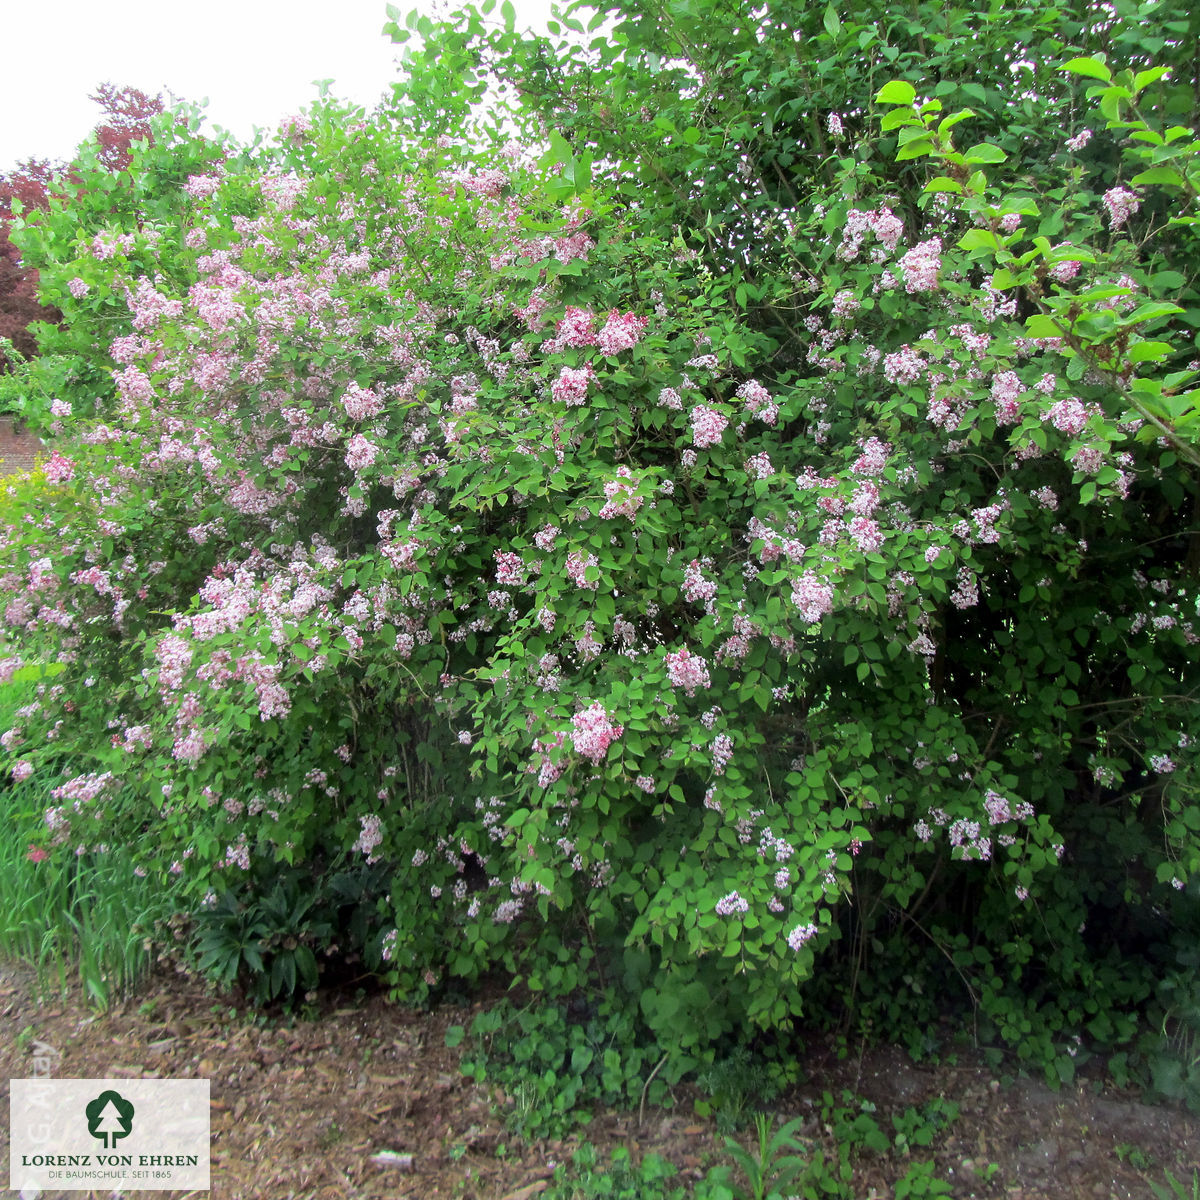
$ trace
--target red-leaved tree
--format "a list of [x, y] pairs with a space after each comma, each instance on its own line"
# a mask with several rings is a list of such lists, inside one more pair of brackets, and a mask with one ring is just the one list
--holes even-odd
[[[11, 173], [0, 175], [0, 337], [10, 340], [18, 353], [27, 357], [37, 352], [36, 339], [30, 328], [37, 322], [57, 323], [61, 316], [56, 309], [38, 302], [38, 271], [23, 266], [20, 253], [9, 237], [15, 199], [23, 211], [47, 207], [56, 175], [69, 187], [79, 182], [75, 170], [46, 160], [30, 160], [18, 165]], [[90, 98], [101, 106], [105, 117], [93, 131], [101, 164], [111, 172], [127, 171], [133, 158], [131, 148], [135, 140], [153, 141], [151, 119], [165, 110], [161, 95], [150, 96], [138, 89], [102, 83]], [[0, 348], [0, 372], [11, 365]]]

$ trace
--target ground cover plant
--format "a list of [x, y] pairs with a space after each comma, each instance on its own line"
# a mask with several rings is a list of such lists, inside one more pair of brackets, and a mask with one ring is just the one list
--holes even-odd
[[[1172, 4], [999, 8], [980, 35], [973, 12], [880, 4], [859, 15], [782, 4], [763, 13], [684, 4], [610, 7], [614, 27], [596, 40], [522, 38], [504, 8], [408, 22], [420, 40], [392, 102], [373, 114], [323, 102], [253, 149], [213, 145], [168, 117], [126, 173], [84, 162], [85, 204], [53, 204], [11, 233], [64, 322], [22, 374], [29, 414], [57, 436], [42, 478], [11, 486], [4, 504], [4, 674], [56, 664], [0, 739], [11, 778], [49, 793], [42, 850], [58, 857], [113, 843], [208, 921], [207, 964], [223, 977], [258, 974], [263, 999], [307, 990], [333, 956], [352, 952], [407, 1001], [422, 1002], [498, 972], [548, 999], [513, 1058], [643, 1104], [750, 1038], [787, 1037], [801, 1018], [841, 1020], [928, 1053], [937, 1014], [957, 995], [979, 1041], [1065, 1082], [1091, 1053], [1179, 1098], [1196, 1098], [1194, 948], [1200, 921], [1200, 808], [1196, 803], [1197, 444], [1195, 19]], [[345, 929], [282, 901], [280, 889], [347, 873], [361, 879]]]

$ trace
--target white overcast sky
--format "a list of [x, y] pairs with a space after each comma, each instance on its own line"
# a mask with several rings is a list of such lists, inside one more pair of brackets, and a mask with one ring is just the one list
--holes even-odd
[[[123, 0], [9, 0], [4, 5], [5, 60], [0, 75], [0, 173], [31, 157], [64, 160], [97, 123], [102, 110], [87, 98], [102, 81], [197, 102], [208, 99], [208, 121], [246, 139], [256, 126], [270, 128], [316, 98], [315, 80], [334, 79], [331, 93], [370, 106], [396, 76], [395, 60], [402, 50], [380, 34], [387, 17], [385, 0]], [[520, 26], [544, 30], [551, 0], [514, 0]], [[416, 6], [430, 12], [430, 0], [392, 0], [403, 13]]]

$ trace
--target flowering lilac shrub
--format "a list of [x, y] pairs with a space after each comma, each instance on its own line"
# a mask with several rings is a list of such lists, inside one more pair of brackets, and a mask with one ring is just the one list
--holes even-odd
[[[44, 242], [44, 277], [87, 279], [99, 305], [72, 315], [109, 382], [72, 401], [46, 490], [12, 489], [3, 512], [4, 663], [55, 660], [66, 667], [0, 738], [9, 766], [53, 772], [70, 760], [47, 820], [46, 844], [62, 853], [119, 830], [151, 873], [175, 879], [200, 904], [263, 862], [387, 864], [392, 879], [374, 962], [405, 997], [501, 965], [558, 994], [601, 979], [636, 1003], [679, 1076], [716, 1037], [745, 1026], [783, 1027], [830, 976], [854, 977], [873, 942], [934, 943], [956, 976], [983, 979], [1000, 946], [1073, 945], [1077, 995], [1094, 966], [1079, 927], [1107, 904], [1101, 881], [1120, 875], [1139, 905], [1168, 904], [1200, 871], [1194, 815], [1196, 584], [1186, 520], [1195, 491], [1191, 434], [1139, 406], [1138, 382], [1183, 344], [1144, 336], [1133, 308], [1120, 349], [1099, 335], [1155, 285], [1129, 233], [1139, 214], [1126, 202], [1117, 228], [1094, 194], [1058, 215], [1072, 239], [1018, 265], [1028, 207], [983, 177], [997, 155], [947, 157], [947, 183], [903, 195], [849, 159], [788, 218], [807, 255], [801, 322], [775, 326], [712, 283], [712, 270], [574, 159], [534, 162], [519, 148], [402, 138], [384, 115], [349, 126], [331, 109], [289, 129], [270, 162], [233, 157], [179, 183], [176, 224]], [[1099, 307], [1094, 328], [1029, 327], [1033, 295]], [[901, 88], [918, 150], [958, 154]]]

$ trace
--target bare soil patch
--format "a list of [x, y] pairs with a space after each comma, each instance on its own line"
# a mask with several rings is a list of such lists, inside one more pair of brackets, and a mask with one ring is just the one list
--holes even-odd
[[[673, 1110], [647, 1109], [640, 1125], [637, 1112], [599, 1111], [577, 1136], [564, 1142], [523, 1143], [503, 1123], [505, 1100], [459, 1074], [459, 1050], [444, 1046], [447, 1026], [469, 1023], [473, 1010], [449, 1007], [425, 1013], [389, 1004], [382, 996], [325, 999], [315, 1020], [270, 1019], [215, 996], [195, 979], [158, 974], [137, 994], [98, 1014], [76, 992], [39, 1004], [30, 975], [12, 964], [0, 967], [0, 1079], [30, 1075], [35, 1041], [55, 1048], [55, 1076], [209, 1078], [212, 1086], [212, 1200], [429, 1200], [530, 1200], [548, 1187], [556, 1165], [566, 1162], [581, 1139], [597, 1145], [603, 1162], [614, 1147], [663, 1155], [693, 1180], [724, 1158], [715, 1124], [694, 1115], [695, 1090], [678, 1087]], [[933, 1159], [957, 1197], [1006, 1197], [1010, 1200], [1149, 1200], [1165, 1169], [1188, 1181], [1200, 1164], [1200, 1121], [1186, 1113], [1151, 1106], [1085, 1078], [1058, 1093], [1029, 1078], [1004, 1086], [982, 1062], [916, 1066], [896, 1048], [865, 1049], [861, 1056], [839, 1061], [828, 1043], [813, 1044], [804, 1064], [805, 1081], [776, 1105], [779, 1118], [805, 1117], [805, 1134], [815, 1144], [833, 1145], [820, 1117], [822, 1094], [850, 1091], [874, 1104], [880, 1126], [890, 1128], [890, 1114], [941, 1096], [959, 1105], [960, 1114], [930, 1150], [915, 1150], [911, 1158], [863, 1154], [856, 1160], [855, 1189], [861, 1200], [885, 1200], [915, 1158]], [[371, 1161], [381, 1152], [392, 1152], [400, 1166]], [[7, 1161], [7, 1125], [0, 1152]]]

